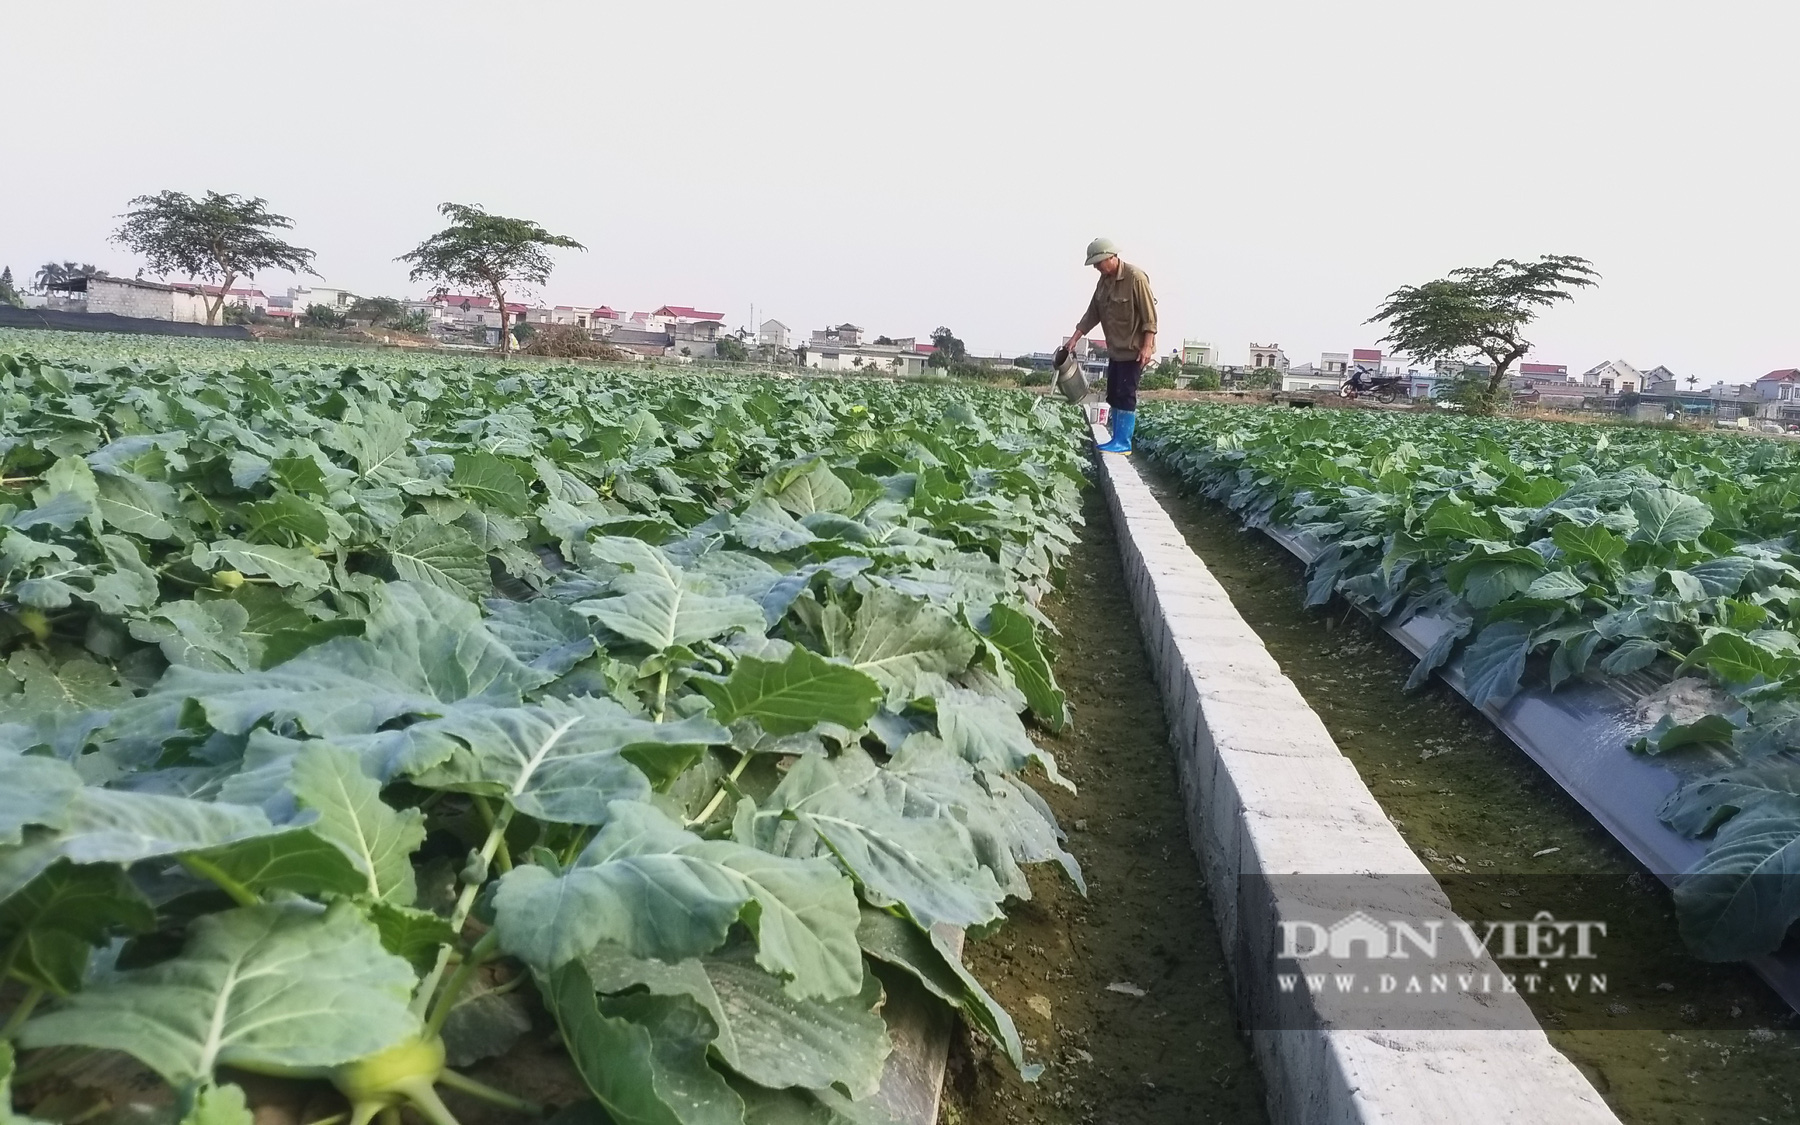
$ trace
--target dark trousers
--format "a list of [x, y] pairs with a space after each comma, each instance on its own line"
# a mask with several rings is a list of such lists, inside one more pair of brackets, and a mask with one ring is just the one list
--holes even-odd
[[1136, 412], [1138, 390], [1143, 364], [1135, 359], [1109, 359], [1106, 374], [1106, 400], [1113, 411]]

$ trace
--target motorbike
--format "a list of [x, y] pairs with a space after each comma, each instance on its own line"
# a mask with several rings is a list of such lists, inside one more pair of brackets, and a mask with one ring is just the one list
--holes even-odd
[[1346, 399], [1371, 398], [1382, 404], [1391, 403], [1405, 394], [1403, 385], [1405, 381], [1402, 376], [1364, 376], [1360, 380], [1354, 377], [1345, 381], [1340, 388], [1339, 394]]

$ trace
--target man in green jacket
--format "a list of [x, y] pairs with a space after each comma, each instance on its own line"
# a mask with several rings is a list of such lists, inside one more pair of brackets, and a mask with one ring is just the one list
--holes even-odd
[[1097, 448], [1104, 452], [1130, 453], [1135, 422], [1137, 391], [1143, 369], [1155, 353], [1157, 324], [1156, 303], [1146, 274], [1121, 260], [1112, 240], [1099, 237], [1088, 244], [1086, 262], [1101, 274], [1092, 300], [1081, 317], [1068, 344], [1070, 350], [1097, 324], [1103, 328], [1108, 354], [1106, 398], [1111, 409], [1112, 431], [1111, 439]]

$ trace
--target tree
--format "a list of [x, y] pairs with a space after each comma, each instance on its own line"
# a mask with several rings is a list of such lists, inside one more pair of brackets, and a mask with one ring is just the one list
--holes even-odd
[[1685, 378], [1691, 392], [1692, 391], [1697, 382], [1697, 377], [1692, 375]]
[[346, 316], [329, 305], [314, 302], [306, 307], [302, 315], [306, 327], [321, 328], [343, 328], [346, 324]]
[[492, 294], [503, 323], [500, 338], [503, 355], [511, 350], [511, 335], [506, 329], [506, 289], [516, 285], [544, 285], [554, 264], [547, 252], [552, 248], [586, 249], [572, 238], [552, 234], [534, 221], [491, 215], [479, 206], [443, 203], [438, 212], [451, 220], [450, 225], [425, 240], [414, 250], [396, 259], [411, 265], [411, 281], [431, 281], [443, 286], [480, 286]]
[[1599, 276], [1586, 259], [1567, 255], [1545, 255], [1533, 263], [1503, 259], [1488, 267], [1465, 267], [1454, 270], [1445, 278], [1393, 291], [1368, 323], [1385, 322], [1389, 331], [1382, 341], [1421, 360], [1465, 360], [1480, 354], [1493, 364], [1485, 390], [1470, 407], [1474, 410], [1492, 412], [1512, 364], [1530, 351], [1532, 345], [1522, 333], [1544, 308], [1573, 296], [1570, 290], [1594, 285]]
[[19, 307], [23, 307], [23, 300], [16, 288], [12, 272], [8, 266], [0, 270], [0, 305]]
[[215, 323], [234, 283], [252, 279], [259, 270], [275, 268], [313, 275], [314, 251], [282, 241], [274, 232], [292, 229], [292, 220], [269, 210], [265, 199], [209, 191], [199, 199], [168, 189], [155, 195], [136, 196], [111, 240], [145, 257], [150, 271], [161, 275], [176, 272], [214, 284], [219, 291], [207, 304], [207, 324]]
[[406, 316], [406, 310], [400, 300], [388, 297], [360, 297], [355, 300], [347, 311], [347, 319], [366, 322], [372, 327], [387, 324], [391, 325], [396, 324]]
[[106, 277], [107, 273], [91, 264], [80, 264], [69, 261], [58, 262], [47, 262], [38, 269], [34, 278], [34, 287], [41, 292], [47, 290], [50, 285], [85, 277]]
[[959, 365], [966, 355], [966, 349], [964, 344], [948, 327], [940, 326], [930, 336], [936, 349], [927, 362], [929, 366], [940, 368], [951, 368]]
[[1190, 377], [1190, 390], [1215, 391], [1221, 389], [1221, 377], [1217, 368], [1209, 365], [1183, 365], [1182, 372]]
[[716, 342], [715, 347], [718, 358], [730, 361], [741, 362], [748, 360], [749, 356], [748, 350], [742, 340], [729, 336], [722, 336]]

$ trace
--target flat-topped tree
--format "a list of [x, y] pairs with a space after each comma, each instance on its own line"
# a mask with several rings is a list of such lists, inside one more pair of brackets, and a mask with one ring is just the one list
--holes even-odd
[[1567, 255], [1546, 255], [1531, 263], [1502, 259], [1491, 266], [1459, 268], [1445, 278], [1395, 290], [1368, 323], [1385, 323], [1389, 331], [1382, 341], [1423, 361], [1487, 358], [1493, 366], [1485, 388], [1480, 388], [1467, 405], [1481, 413], [1492, 412], [1511, 365], [1528, 353], [1533, 345], [1522, 334], [1543, 308], [1574, 296], [1570, 290], [1594, 285], [1599, 276], [1586, 259]]
[[205, 302], [208, 324], [216, 323], [231, 288], [239, 281], [252, 280], [259, 270], [274, 268], [313, 275], [314, 251], [282, 241], [274, 232], [292, 229], [293, 220], [270, 211], [265, 199], [208, 191], [199, 199], [169, 189], [156, 194], [136, 197], [111, 240], [144, 257], [149, 271], [158, 274], [178, 273], [216, 285], [219, 292]]
[[480, 287], [492, 295], [501, 320], [500, 341], [503, 355], [511, 352], [512, 339], [506, 313], [506, 290], [513, 285], [544, 285], [554, 265], [548, 251], [553, 248], [586, 249], [582, 244], [566, 236], [552, 234], [534, 221], [491, 215], [478, 206], [444, 202], [438, 210], [452, 222], [398, 260], [411, 265], [410, 280], [432, 282], [444, 287]]

